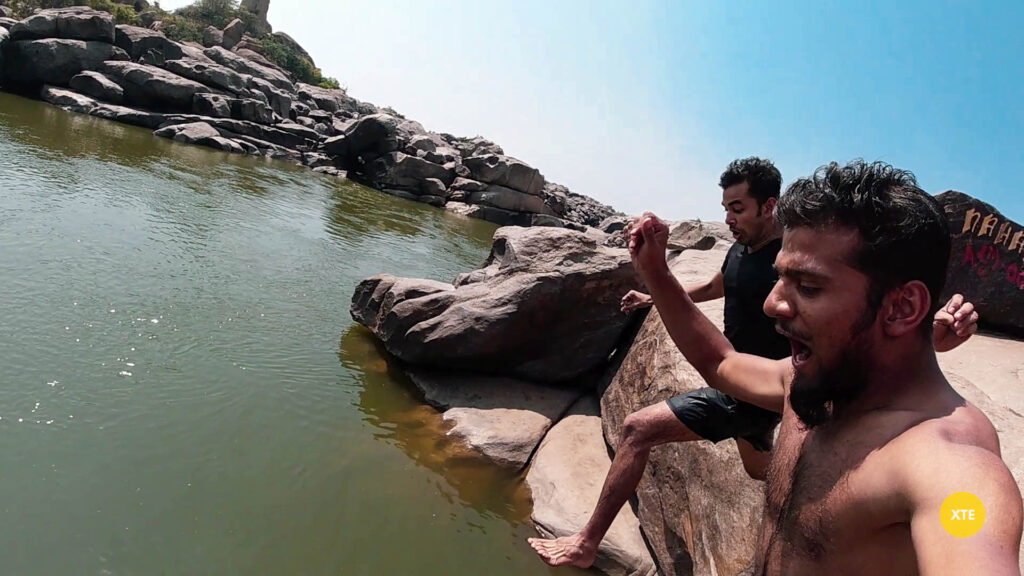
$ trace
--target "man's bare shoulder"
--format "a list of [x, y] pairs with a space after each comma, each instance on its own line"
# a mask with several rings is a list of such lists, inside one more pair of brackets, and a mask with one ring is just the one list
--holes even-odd
[[894, 487], [898, 490], [911, 508], [944, 499], [954, 492], [964, 491], [987, 494], [991, 499], [1002, 501], [1006, 499], [1020, 501], [1020, 495], [1015, 481], [1000, 455], [999, 439], [996, 430], [984, 413], [966, 401], [944, 414], [924, 419], [909, 427], [883, 449], [885, 464]]

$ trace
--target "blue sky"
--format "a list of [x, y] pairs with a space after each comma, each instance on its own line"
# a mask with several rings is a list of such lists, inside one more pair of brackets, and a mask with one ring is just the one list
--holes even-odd
[[[1024, 36], [1016, 28], [1024, 18], [1024, 2], [654, 2], [520, 1], [515, 3], [382, 1], [271, 0], [270, 24], [300, 41], [327, 75], [337, 77], [354, 97], [393, 107], [431, 130], [490, 137], [511, 154], [541, 169], [547, 178], [633, 214], [649, 208], [670, 218], [696, 217], [722, 219], [717, 177], [731, 159], [752, 155], [770, 156], [780, 168], [787, 183], [832, 160], [882, 160], [913, 171], [928, 192], [959, 189], [992, 204], [1008, 216], [1024, 224], [1024, 197], [1014, 176], [1024, 171]], [[167, 9], [190, 3], [172, 0], [161, 3]]]

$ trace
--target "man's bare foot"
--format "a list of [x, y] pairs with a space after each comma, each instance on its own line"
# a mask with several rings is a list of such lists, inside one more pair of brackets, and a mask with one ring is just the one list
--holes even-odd
[[585, 542], [581, 534], [575, 534], [570, 536], [553, 539], [529, 538], [528, 542], [531, 546], [545, 562], [552, 566], [570, 565], [586, 569], [592, 565], [596, 557], [597, 545], [592, 545]]

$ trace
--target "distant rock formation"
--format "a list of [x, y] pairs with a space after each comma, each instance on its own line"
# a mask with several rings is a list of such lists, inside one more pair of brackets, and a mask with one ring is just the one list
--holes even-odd
[[267, 24], [270, 0], [242, 0], [240, 8], [256, 15], [261, 23]]
[[[209, 27], [203, 32], [204, 45], [174, 42], [158, 30], [115, 24], [110, 14], [85, 7], [43, 10], [22, 21], [0, 22], [0, 86], [71, 110], [154, 129], [159, 136], [239, 154], [263, 155], [304, 164], [318, 172], [339, 177], [347, 176], [392, 195], [433, 205], [457, 213], [505, 225], [570, 227], [580, 230], [597, 225], [616, 212], [609, 207], [546, 180], [539, 170], [505, 154], [500, 146], [481, 137], [467, 138], [432, 132], [393, 111], [351, 98], [345, 91], [302, 84], [264, 57], [260, 40], [247, 34], [248, 23], [236, 18], [222, 31]], [[292, 37], [278, 32], [273, 37], [303, 57], [310, 56]], [[243, 4], [256, 7], [256, 15], [266, 14], [266, 0]]]

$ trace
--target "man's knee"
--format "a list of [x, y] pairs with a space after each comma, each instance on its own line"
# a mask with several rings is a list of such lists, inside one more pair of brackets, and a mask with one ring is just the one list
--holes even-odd
[[630, 413], [623, 421], [620, 449], [644, 450], [659, 445], [671, 442], [696, 440], [701, 438], [687, 428], [675, 415], [665, 402]]

